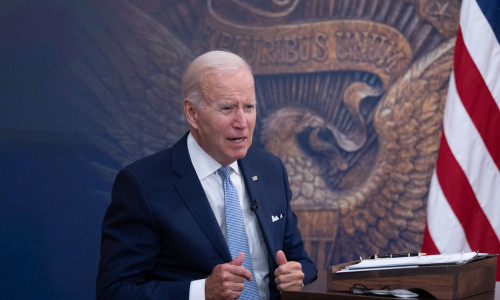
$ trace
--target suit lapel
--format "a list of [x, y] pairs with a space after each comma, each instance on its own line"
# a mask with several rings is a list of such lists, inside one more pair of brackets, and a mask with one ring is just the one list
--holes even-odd
[[245, 157], [239, 161], [239, 163], [249, 196], [251, 203], [258, 203], [259, 208], [254, 210], [259, 223], [261, 232], [266, 242], [268, 250], [270, 255], [273, 256], [277, 248], [273, 237], [271, 211], [270, 203], [267, 198], [265, 183], [262, 181], [262, 177], [260, 172], [252, 167], [250, 160]]
[[187, 148], [187, 134], [177, 145], [173, 150], [173, 162], [172, 167], [173, 171], [180, 175], [180, 179], [175, 184], [185, 204], [207, 237], [211, 242], [221, 257], [226, 261], [231, 261], [231, 256], [227, 244], [221, 230], [213, 213], [210, 205], [190, 159]]

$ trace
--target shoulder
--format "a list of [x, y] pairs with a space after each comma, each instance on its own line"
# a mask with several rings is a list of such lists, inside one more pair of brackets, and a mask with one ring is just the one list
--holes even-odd
[[280, 159], [275, 155], [274, 154], [259, 148], [253, 146], [251, 147], [250, 147], [245, 158], [246, 159], [255, 162], [260, 162], [276, 164], [282, 164]]
[[131, 163], [123, 169], [140, 175], [145, 175], [149, 174], [153, 176], [169, 172], [173, 169], [173, 165], [185, 162], [185, 163], [190, 161], [187, 149], [186, 137], [182, 138], [172, 146], [166, 149], [147, 156]]
[[142, 182], [145, 186], [149, 186], [150, 184], [161, 183], [165, 184], [168, 182], [176, 181], [181, 177], [184, 170], [189, 168], [190, 161], [185, 139], [181, 139], [176, 144], [169, 148], [155, 153], [140, 159], [128, 165], [119, 172], [116, 179], [124, 176], [132, 178], [138, 182]]
[[269, 152], [255, 147], [251, 147], [248, 151], [244, 159], [241, 160], [244, 165], [253, 169], [259, 170], [262, 172], [268, 172], [276, 175], [278, 173], [282, 174], [286, 174], [286, 170], [284, 165], [280, 158], [273, 154]]
[[140, 159], [126, 166], [123, 170], [132, 171], [130, 172], [141, 174], [149, 172], [153, 172], [167, 168], [171, 169], [170, 168], [172, 160], [171, 149], [166, 149], [150, 155]]

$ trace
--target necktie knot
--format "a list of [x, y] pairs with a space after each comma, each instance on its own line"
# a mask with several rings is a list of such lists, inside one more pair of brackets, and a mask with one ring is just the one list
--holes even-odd
[[230, 179], [230, 167], [228, 166], [221, 166], [218, 170], [218, 171], [224, 181], [225, 180]]

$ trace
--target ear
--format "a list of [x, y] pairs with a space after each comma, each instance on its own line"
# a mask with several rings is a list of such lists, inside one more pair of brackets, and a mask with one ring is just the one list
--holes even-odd
[[198, 128], [197, 124], [198, 116], [198, 112], [199, 114], [197, 107], [193, 104], [193, 100], [188, 98], [183, 98], [183, 103], [185, 115], [190, 126], [194, 128]]

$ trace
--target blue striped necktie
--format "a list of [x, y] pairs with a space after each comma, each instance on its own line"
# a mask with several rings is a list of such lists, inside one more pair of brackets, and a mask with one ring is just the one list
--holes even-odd
[[243, 220], [243, 216], [239, 201], [238, 192], [236, 188], [233, 184], [230, 178], [230, 171], [229, 166], [223, 166], [218, 170], [223, 182], [224, 196], [228, 243], [230, 252], [233, 260], [240, 252], [244, 252], [245, 256], [244, 261], [242, 265], [252, 273], [252, 281], [249, 282], [245, 280], [245, 287], [239, 299], [260, 299], [259, 293], [254, 274], [245, 227]]

